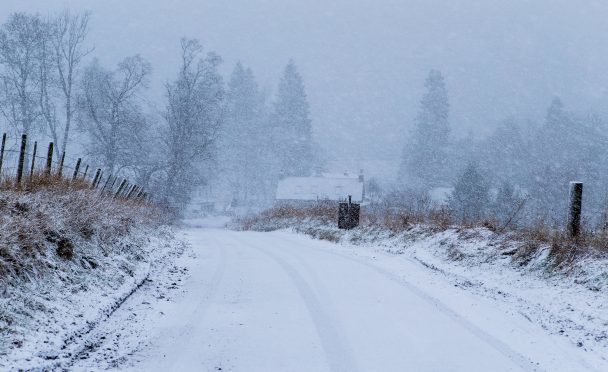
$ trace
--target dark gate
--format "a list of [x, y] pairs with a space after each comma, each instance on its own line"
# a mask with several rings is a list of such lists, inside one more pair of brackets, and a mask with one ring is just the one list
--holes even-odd
[[350, 195], [347, 202], [339, 203], [339, 208], [338, 225], [339, 229], [351, 229], [357, 227], [359, 223], [360, 209], [360, 204], [356, 204], [351, 202], [351, 197]]

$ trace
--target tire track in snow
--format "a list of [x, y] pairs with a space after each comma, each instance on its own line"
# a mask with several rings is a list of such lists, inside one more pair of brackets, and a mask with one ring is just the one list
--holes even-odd
[[[220, 286], [225, 273], [228, 259], [227, 254], [227, 250], [220, 246], [219, 242], [216, 241], [216, 250], [219, 251], [219, 262], [208, 284], [202, 285], [199, 293], [203, 293], [202, 297], [188, 318], [175, 338], [177, 340], [186, 340], [197, 327], [194, 325], [201, 323], [218, 292]], [[183, 356], [187, 351], [180, 342], [175, 342], [170, 352], [165, 355], [171, 355], [171, 359], [165, 359], [163, 364], [165, 368], [159, 368], [159, 370], [180, 370], [175, 364], [188, 359]], [[196, 252], [196, 247], [192, 247], [194, 248]]]
[[350, 348], [343, 339], [343, 332], [340, 332], [339, 322], [326, 311], [323, 305], [312, 289], [306, 281], [295, 268], [282, 258], [265, 248], [247, 242], [246, 244], [256, 249], [276, 262], [285, 272], [289, 276], [299, 293], [305, 304], [312, 319], [323, 348], [330, 369], [335, 372], [354, 372], [358, 371]]
[[[194, 311], [187, 322], [188, 326], [195, 323], [200, 323], [216, 295], [217, 293], [225, 273], [228, 259], [227, 256], [227, 250], [222, 248], [218, 248], [219, 254], [219, 263], [213, 275], [208, 284], [209, 285], [204, 286], [204, 294]], [[194, 328], [188, 327], [185, 333], [188, 333]]]
[[[342, 258], [366, 267], [394, 282], [402, 286], [421, 299], [434, 307], [443, 314], [451, 319], [460, 325], [472, 334], [518, 365], [522, 370], [532, 372], [542, 372], [546, 371], [524, 356], [520, 354], [502, 341], [486, 332], [482, 329], [456, 312], [438, 299], [430, 295], [404, 278], [397, 275], [387, 270], [360, 259], [333, 251], [311, 246], [306, 246], [301, 249], [313, 249], [320, 252]], [[277, 234], [278, 237], [292, 245], [301, 245], [302, 243]], [[312, 243], [317, 241], [311, 239]]]

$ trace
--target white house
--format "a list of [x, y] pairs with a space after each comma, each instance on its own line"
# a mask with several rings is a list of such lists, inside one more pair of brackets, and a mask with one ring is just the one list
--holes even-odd
[[455, 189], [452, 187], [437, 187], [429, 190], [429, 195], [431, 202], [438, 206], [447, 206], [449, 202], [449, 199]]
[[276, 201], [318, 201], [322, 200], [341, 201], [346, 200], [350, 194], [353, 202], [362, 202], [364, 195], [364, 180], [363, 175], [353, 176], [346, 172], [343, 174], [324, 174], [319, 176], [305, 177], [287, 177], [279, 181], [276, 196]]

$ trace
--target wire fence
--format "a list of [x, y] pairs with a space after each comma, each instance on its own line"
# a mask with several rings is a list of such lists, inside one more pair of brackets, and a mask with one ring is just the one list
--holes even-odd
[[149, 201], [151, 196], [144, 188], [128, 180], [104, 171], [102, 167], [96, 167], [80, 158], [67, 157], [64, 151], [57, 157], [53, 142], [43, 144], [36, 141], [28, 143], [27, 135], [22, 135], [20, 139], [10, 142], [6, 132], [2, 136], [0, 151], [0, 188], [27, 186], [41, 177], [45, 178], [59, 180], [81, 187], [88, 187], [103, 196], [109, 196], [116, 198]]

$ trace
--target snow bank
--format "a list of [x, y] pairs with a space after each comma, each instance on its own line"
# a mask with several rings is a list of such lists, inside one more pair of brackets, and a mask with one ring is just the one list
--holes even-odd
[[31, 192], [15, 191], [3, 191], [0, 197], [0, 370], [65, 368], [82, 352], [85, 344], [79, 341], [110, 314], [144, 282], [154, 261], [179, 254], [181, 248], [170, 228], [162, 225], [162, 215], [153, 208], [136, 202], [119, 201], [100, 197], [90, 190], [68, 190], [57, 188]]

